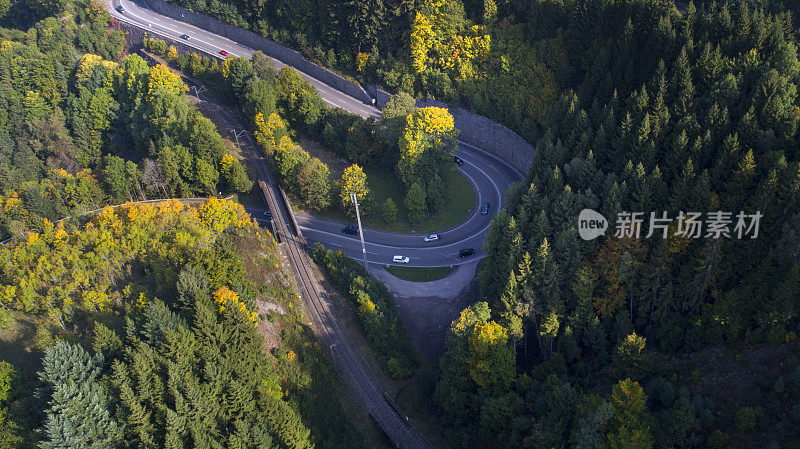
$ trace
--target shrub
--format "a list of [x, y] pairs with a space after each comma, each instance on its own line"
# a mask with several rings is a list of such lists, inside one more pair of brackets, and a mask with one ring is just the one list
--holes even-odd
[[383, 217], [386, 222], [390, 223], [395, 221], [397, 217], [397, 208], [395, 203], [392, 198], [387, 198], [383, 206]]
[[749, 432], [755, 429], [758, 423], [758, 420], [763, 416], [763, 412], [760, 407], [740, 407], [736, 413], [736, 425], [738, 430], [742, 432]]
[[165, 54], [165, 56], [169, 61], [173, 61], [177, 59], [178, 58], [178, 54], [177, 50], [175, 46], [170, 45], [167, 50]]
[[428, 182], [427, 195], [427, 201], [430, 211], [436, 211], [441, 210], [447, 203], [447, 196], [446, 187], [441, 177], [437, 175]]
[[397, 379], [406, 378], [410, 376], [410, 371], [408, 367], [404, 365], [401, 361], [396, 358], [390, 358], [387, 363], [387, 370], [390, 377]]
[[419, 183], [414, 182], [408, 192], [405, 198], [406, 207], [408, 208], [409, 220], [413, 223], [420, 223], [427, 215], [426, 195], [425, 190]]
[[720, 430], [716, 430], [710, 434], [707, 441], [707, 446], [711, 449], [722, 449], [726, 447], [728, 443], [729, 439], [729, 435], [725, 433]]
[[342, 251], [336, 252], [326, 249], [318, 242], [311, 253], [315, 262], [322, 266], [328, 277], [338, 290], [357, 310], [356, 316], [366, 337], [388, 375], [394, 378], [404, 378], [410, 376], [417, 367], [416, 352], [407, 333], [400, 321], [394, 304], [386, 287], [370, 275], [359, 263], [348, 257]]
[[168, 50], [168, 46], [166, 42], [162, 40], [158, 39], [149, 38], [145, 38], [144, 43], [145, 48], [160, 56], [164, 56]]

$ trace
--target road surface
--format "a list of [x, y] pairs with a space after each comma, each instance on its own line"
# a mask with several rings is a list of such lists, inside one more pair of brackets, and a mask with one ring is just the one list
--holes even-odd
[[[414, 234], [403, 234], [365, 228], [366, 247], [368, 259], [371, 264], [392, 264], [393, 255], [401, 255], [410, 257], [410, 265], [419, 267], [456, 265], [484, 257], [482, 246], [486, 232], [493, 217], [503, 205], [504, 194], [511, 184], [522, 179], [521, 173], [496, 157], [476, 147], [460, 142], [458, 154], [465, 163], [457, 168], [470, 182], [476, 193], [476, 202], [467, 220], [447, 230], [423, 229]], [[223, 50], [231, 56], [250, 58], [257, 50], [191, 25], [160, 15], [149, 9], [145, 0], [106, 0], [111, 15], [123, 21], [182, 42], [199, 50], [222, 57], [219, 52]], [[339, 249], [360, 261], [362, 254], [358, 238], [342, 233], [342, 228], [349, 224], [300, 214], [297, 218], [302, 231], [310, 243], [319, 242], [332, 249]], [[363, 117], [380, 117], [379, 110], [300, 72], [318, 91], [326, 103], [333, 107], [340, 107]], [[441, 233], [440, 241], [431, 243], [423, 242], [424, 235], [431, 232]], [[463, 248], [472, 248], [476, 250], [475, 254], [467, 258], [459, 258], [458, 251]], [[490, 203], [489, 214], [483, 215], [479, 214], [480, 207], [486, 202]], [[263, 218], [263, 211], [253, 210], [254, 217]], [[275, 59], [271, 61], [279, 68], [286, 65]], [[117, 9], [120, 5], [125, 9], [121, 14]], [[180, 39], [185, 34], [189, 39]]]
[[[298, 233], [294, 228], [287, 205], [280, 198], [280, 188], [252, 139], [246, 135], [242, 147], [244, 155], [252, 160], [259, 173], [259, 186], [272, 212], [271, 227], [283, 244], [295, 275], [299, 290], [324, 344], [329, 350], [342, 375], [363, 405], [396, 447], [425, 449], [433, 447], [387, 400], [385, 392], [365, 361], [340, 329], [326, 294], [319, 284]], [[518, 171], [480, 149], [461, 143], [459, 155], [466, 163], [458, 168], [470, 181], [477, 193], [475, 208], [466, 221], [441, 233], [443, 237], [437, 242], [428, 245], [422, 241], [424, 234], [400, 234], [370, 229], [366, 229], [367, 250], [374, 263], [390, 263], [392, 255], [400, 253], [411, 258], [413, 266], [432, 266], [456, 264], [465, 260], [457, 257], [458, 248], [471, 247], [479, 250], [472, 260], [483, 255], [480, 249], [491, 219], [502, 206], [504, 193], [512, 183], [523, 178]], [[112, 16], [130, 24], [185, 43], [204, 52], [220, 56], [221, 49], [230, 56], [251, 57], [255, 50], [201, 29], [157, 14], [147, 8], [142, 0], [135, 3], [128, 0], [105, 0]], [[361, 253], [359, 241], [341, 233], [342, 223], [302, 215], [297, 217], [299, 226], [308, 242], [321, 241], [329, 247], [342, 249], [351, 256], [359, 257]], [[380, 111], [304, 74], [330, 106], [342, 108], [365, 117], [380, 117]], [[491, 204], [490, 213], [486, 215], [475, 213], [485, 201]], [[264, 210], [251, 210], [252, 215], [264, 222]], [[273, 59], [279, 68], [284, 65]], [[121, 5], [125, 12], [116, 10]], [[185, 34], [190, 38], [180, 39]]]

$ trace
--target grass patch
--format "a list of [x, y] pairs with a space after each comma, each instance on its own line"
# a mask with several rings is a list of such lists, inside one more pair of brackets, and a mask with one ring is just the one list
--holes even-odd
[[391, 274], [401, 279], [414, 282], [427, 282], [437, 280], [445, 277], [454, 271], [456, 267], [416, 267], [394, 266], [386, 266], [385, 269]]
[[35, 317], [23, 313], [19, 311], [10, 311], [10, 321], [7, 327], [0, 329], [0, 359], [12, 364], [20, 376], [21, 383], [31, 383], [35, 385], [37, 380], [36, 373], [41, 368], [40, 355], [34, 344], [37, 324]]
[[[458, 224], [466, 219], [474, 207], [475, 201], [475, 193], [467, 178], [455, 169], [446, 171], [443, 178], [448, 196], [448, 200], [445, 207], [419, 223], [413, 224], [408, 221], [408, 211], [405, 205], [405, 186], [397, 177], [379, 167], [368, 167], [364, 169], [367, 176], [367, 182], [372, 194], [373, 201], [370, 211], [366, 216], [362, 215], [362, 222], [364, 226], [383, 230], [406, 233], [425, 233], [442, 230]], [[344, 214], [338, 202], [338, 195], [333, 199], [337, 202], [328, 210], [313, 214], [346, 222], [355, 222], [354, 218]], [[386, 222], [381, 215], [384, 202], [391, 197], [398, 208], [397, 219], [393, 222]]]

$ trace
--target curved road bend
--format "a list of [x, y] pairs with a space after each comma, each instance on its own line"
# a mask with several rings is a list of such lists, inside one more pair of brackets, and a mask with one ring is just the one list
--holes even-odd
[[[240, 44], [232, 40], [186, 23], [162, 16], [148, 8], [146, 0], [103, 0], [111, 16], [125, 22], [184, 43], [189, 46], [210, 54], [220, 57], [219, 51], [224, 50], [228, 52], [229, 56], [250, 58], [257, 50]], [[318, 80], [300, 72], [320, 93], [326, 103], [333, 107], [339, 107], [364, 117], [380, 117], [380, 111], [325, 84]], [[278, 70], [287, 65], [271, 57], [271, 61]], [[115, 9], [119, 6], [123, 6], [125, 12], [121, 13]], [[184, 34], [190, 37], [185, 40], [179, 37]]]
[[[372, 264], [392, 264], [393, 255], [401, 255], [410, 257], [410, 266], [423, 267], [432, 267], [456, 265], [485, 256], [482, 247], [486, 232], [496, 212], [502, 207], [506, 190], [515, 182], [521, 178], [514, 170], [482, 151], [469, 148], [462, 143], [459, 150], [459, 156], [465, 163], [457, 168], [472, 185], [475, 192], [475, 203], [470, 214], [466, 220], [453, 227], [444, 230], [430, 229], [419, 229], [413, 234], [398, 233], [368, 228], [363, 228], [368, 261]], [[363, 257], [360, 243], [357, 237], [342, 233], [343, 223], [315, 217], [302, 213], [297, 215], [298, 223], [309, 242], [319, 241], [332, 249], [340, 249], [353, 258], [360, 261]], [[476, 248], [476, 254], [465, 259], [459, 257], [458, 251], [463, 248]], [[437, 232], [440, 238], [437, 242], [425, 243], [423, 239], [426, 233]], [[490, 203], [489, 214], [482, 215], [478, 212], [485, 202]]]
[[[496, 157], [476, 147], [460, 142], [459, 155], [466, 163], [459, 168], [476, 190], [476, 203], [472, 213], [466, 221], [441, 233], [441, 240], [426, 245], [422, 240], [425, 233], [440, 231], [433, 229], [420, 229], [418, 234], [401, 234], [365, 228], [365, 238], [369, 262], [379, 264], [391, 264], [392, 255], [399, 254], [410, 257], [412, 266], [435, 266], [456, 265], [466, 261], [458, 257], [458, 249], [469, 247], [476, 249], [476, 253], [469, 260], [483, 257], [482, 245], [485, 233], [493, 217], [502, 205], [504, 193], [512, 183], [524, 179], [521, 173]], [[197, 49], [213, 55], [219, 55], [219, 50], [226, 50], [230, 55], [249, 58], [257, 51], [234, 41], [199, 28], [158, 14], [148, 8], [145, 0], [106, 0], [111, 15], [123, 21], [179, 41]], [[359, 241], [341, 232], [343, 223], [300, 214], [297, 219], [304, 234], [310, 242], [320, 242], [333, 249], [340, 249], [350, 256], [360, 260], [362, 255]], [[380, 117], [380, 111], [325, 84], [318, 80], [300, 72], [319, 92], [328, 105], [342, 108], [365, 117]], [[484, 201], [491, 204], [489, 215], [481, 215], [477, 213]], [[279, 68], [286, 65], [275, 59], [271, 61]], [[124, 7], [125, 13], [120, 13], [115, 9], [120, 5]], [[185, 33], [190, 39], [180, 39]], [[256, 209], [254, 217], [260, 213]]]
[[[280, 189], [265, 160], [252, 138], [248, 134], [240, 145], [244, 156], [250, 159], [258, 172], [259, 183], [255, 188], [261, 188], [262, 181], [265, 187], [262, 191], [273, 212], [272, 230], [283, 244], [283, 249], [289, 260], [296, 279], [299, 293], [305, 304], [310, 318], [315, 322], [315, 329], [324, 350], [329, 350], [341, 376], [365, 409], [375, 420], [396, 447], [406, 449], [434, 449], [425, 437], [397, 413], [384, 396], [385, 392], [366, 362], [348, 340], [347, 336], [338, 324], [332, 303], [314, 273], [314, 269], [307, 253], [303, 250], [304, 242], [300, 241], [294, 232], [287, 205], [281, 200]], [[259, 222], [265, 224], [262, 212]]]
[[[322, 338], [329, 346], [335, 363], [339, 366], [343, 376], [369, 412], [398, 448], [431, 448], [430, 443], [392, 408], [384, 396], [384, 391], [368, 366], [349, 342], [337, 324], [330, 302], [311, 271], [307, 255], [302, 250], [292, 232], [287, 207], [276, 200], [276, 232], [283, 237], [302, 295], [309, 305], [309, 313], [318, 324]], [[485, 200], [493, 204], [488, 215], [472, 214], [467, 221], [443, 233], [442, 239], [434, 245], [422, 245], [422, 235], [397, 234], [376, 230], [367, 230], [368, 250], [374, 253], [376, 263], [381, 263], [400, 250], [408, 253], [418, 267], [433, 262], [438, 265], [459, 262], [452, 252], [461, 247], [469, 246], [480, 248], [491, 218], [502, 205], [502, 197], [508, 186], [524, 177], [520, 172], [482, 150], [460, 142], [460, 155], [466, 164], [459, 169], [470, 179], [477, 192], [476, 208]], [[106, 0], [111, 15], [127, 23], [176, 40], [184, 33], [190, 37], [183, 43], [209, 54], [218, 54], [219, 50], [226, 50], [230, 55], [250, 58], [255, 51], [233, 41], [179, 21], [156, 14], [139, 1], [135, 3], [128, 0]], [[340, 245], [350, 255], [360, 256], [360, 246], [357, 240], [344, 237], [341, 233], [341, 223], [309, 218], [299, 225], [310, 238], [334, 246]], [[380, 111], [302, 73], [318, 91], [329, 105], [342, 108], [365, 117], [379, 117]], [[254, 142], [248, 137], [243, 148], [259, 171], [260, 178], [266, 181], [275, 199], [277, 186]], [[122, 5], [126, 11], [120, 14], [115, 8]], [[278, 68], [285, 65], [273, 59]]]

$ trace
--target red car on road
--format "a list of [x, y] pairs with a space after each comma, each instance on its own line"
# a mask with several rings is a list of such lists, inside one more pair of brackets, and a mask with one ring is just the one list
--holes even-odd
[[228, 56], [229, 54], [228, 52], [224, 50], [220, 50], [219, 53], [223, 56]]

